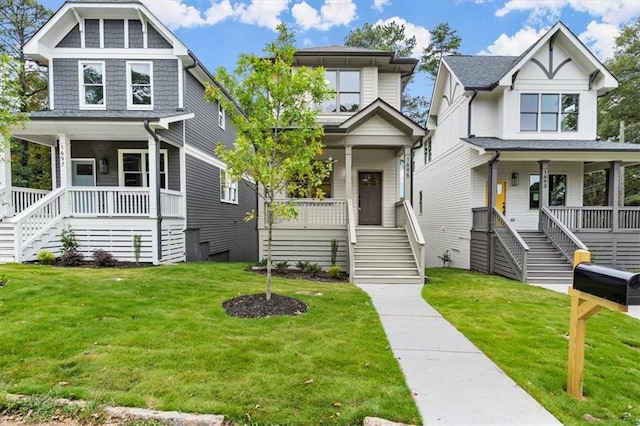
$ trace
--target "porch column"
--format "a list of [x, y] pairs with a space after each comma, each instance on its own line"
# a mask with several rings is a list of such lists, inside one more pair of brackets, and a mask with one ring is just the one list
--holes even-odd
[[539, 161], [539, 170], [539, 220], [538, 231], [543, 232], [543, 216], [542, 209], [549, 206], [549, 172], [548, 168], [549, 164], [549, 160], [543, 160]]
[[352, 199], [352, 146], [345, 146], [345, 185], [346, 199]]
[[156, 189], [158, 184], [157, 173], [159, 169], [158, 166], [158, 160], [156, 154], [158, 145], [155, 139], [150, 135], [148, 139], [149, 175], [149, 180], [148, 184], [149, 190], [149, 206], [150, 218], [158, 218], [158, 213], [157, 192]]
[[56, 165], [56, 147], [52, 145], [51, 150], [51, 189], [54, 190], [58, 187], [57, 183], [57, 179], [58, 171]]
[[[60, 171], [60, 188], [67, 188], [72, 186], [72, 175], [71, 152], [71, 143], [66, 134], [58, 134], [59, 157]], [[61, 200], [62, 204], [62, 213], [64, 217], [70, 216], [71, 210], [69, 192], [63, 195]]]
[[6, 216], [13, 216], [13, 208], [11, 198], [12, 175], [11, 168], [11, 155], [10, 142], [5, 140], [0, 134], [0, 187], [4, 186], [5, 190], [0, 195], [0, 218]]
[[494, 238], [494, 209], [496, 197], [497, 179], [498, 169], [499, 153], [488, 163], [488, 203], [487, 217], [488, 219], [487, 230], [487, 242], [488, 246], [487, 255], [487, 271], [489, 274], [493, 274], [495, 269], [494, 266], [494, 253], [495, 249]]
[[403, 195], [404, 200], [411, 200], [412, 189], [411, 182], [411, 174], [412, 172], [411, 168], [412, 164], [411, 157], [411, 147], [405, 147], [404, 150], [404, 197]]
[[608, 186], [609, 184], [608, 193], [608, 205], [612, 207], [612, 221], [611, 225], [613, 231], [617, 231], [619, 226], [619, 209], [620, 203], [619, 188], [621, 181], [620, 177], [621, 169], [620, 161], [614, 161], [610, 163]]

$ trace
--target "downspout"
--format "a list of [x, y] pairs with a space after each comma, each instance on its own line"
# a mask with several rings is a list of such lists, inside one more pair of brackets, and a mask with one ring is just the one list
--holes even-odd
[[473, 94], [468, 104], [468, 119], [467, 134], [468, 138], [473, 136], [471, 132], [472, 112], [472, 103], [476, 97], [478, 93], [478, 89], [474, 89]]
[[495, 191], [495, 177], [493, 171], [494, 164], [498, 162], [501, 154], [498, 150], [495, 155], [488, 163], [488, 182], [487, 186], [488, 196], [488, 208], [487, 239], [487, 271], [490, 275], [494, 273], [494, 241], [493, 237], [494, 231], [494, 212], [493, 207], [495, 203], [495, 199], [494, 195]]
[[[423, 139], [425, 138], [421, 138], [411, 146], [411, 164], [412, 166], [413, 162], [414, 151], [423, 147]], [[413, 194], [414, 184], [413, 186], [414, 180], [414, 172], [413, 167], [411, 167], [410, 182], [411, 191], [410, 196], [410, 203], [412, 207], [413, 205]], [[419, 142], [419, 145], [415, 145]]]
[[162, 260], [162, 221], [161, 202], [160, 179], [160, 151], [161, 139], [149, 125], [149, 120], [144, 120], [144, 127], [149, 134], [155, 139], [156, 143], [155, 159], [156, 167], [156, 186], [154, 189], [156, 194], [157, 225], [156, 223], [157, 240], [158, 260]]

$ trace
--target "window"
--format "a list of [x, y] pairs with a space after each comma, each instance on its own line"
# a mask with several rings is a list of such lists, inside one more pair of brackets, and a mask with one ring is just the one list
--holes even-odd
[[238, 182], [234, 181], [229, 178], [224, 170], [220, 170], [220, 200], [223, 202], [238, 204]]
[[402, 158], [399, 161], [398, 173], [399, 171], [398, 180], [398, 200], [403, 200], [405, 197], [405, 162]]
[[[549, 174], [549, 206], [566, 206], [566, 196], [567, 176], [563, 174]], [[529, 205], [530, 209], [538, 209], [540, 205], [540, 179], [539, 175], [535, 174], [529, 176]]]
[[431, 161], [432, 157], [432, 142], [430, 138], [426, 140], [424, 147], [424, 160], [425, 164], [427, 164]]
[[578, 125], [579, 99], [579, 94], [521, 94], [520, 101], [520, 131], [541, 131], [545, 132], [570, 131], [578, 131]]
[[[311, 184], [306, 176], [303, 176], [296, 180], [290, 183], [287, 190], [287, 194], [289, 198], [316, 198], [319, 190], [321, 190], [325, 198], [332, 198], [332, 175], [333, 167], [331, 171], [327, 171], [320, 185], [316, 186]], [[327, 166], [326, 163], [333, 163], [333, 160], [329, 159], [330, 160], [315, 160], [313, 163], [317, 173], [320, 171], [320, 167]]]
[[153, 101], [152, 78], [153, 71], [151, 62], [127, 62], [127, 86], [129, 91], [127, 99], [127, 105], [129, 109], [149, 109], [153, 108]]
[[80, 108], [87, 109], [105, 109], [105, 89], [104, 66], [104, 62], [79, 62], [80, 84]]
[[325, 75], [329, 88], [336, 92], [335, 96], [331, 99], [324, 102], [319, 106], [320, 111], [324, 113], [357, 112], [360, 106], [360, 96], [361, 92], [360, 79], [360, 71], [356, 70], [328, 70]]
[[[127, 187], [149, 187], [149, 159], [148, 150], [142, 150], [124, 149], [118, 151], [119, 155], [119, 185]], [[160, 153], [160, 161], [159, 165], [160, 171], [160, 187], [166, 189], [167, 187], [167, 150], [162, 149]]]
[[423, 191], [419, 191], [419, 214], [422, 215], [423, 211]]
[[226, 117], [225, 111], [221, 104], [218, 101], [218, 124], [223, 130], [225, 129], [225, 125]]

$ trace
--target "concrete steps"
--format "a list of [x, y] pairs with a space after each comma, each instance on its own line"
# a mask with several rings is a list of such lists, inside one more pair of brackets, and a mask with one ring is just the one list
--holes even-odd
[[537, 284], [562, 284], [571, 285], [573, 278], [573, 271], [572, 266], [564, 256], [556, 248], [543, 232], [519, 232], [520, 235], [530, 248], [527, 258], [527, 282]]
[[353, 282], [357, 284], [414, 284], [423, 283], [414, 258], [408, 238], [404, 229], [396, 228], [368, 227], [357, 227], [356, 232], [357, 242], [354, 253], [354, 263], [355, 272]]

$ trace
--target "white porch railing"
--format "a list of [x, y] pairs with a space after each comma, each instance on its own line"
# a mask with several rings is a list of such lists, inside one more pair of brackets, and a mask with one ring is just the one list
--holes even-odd
[[350, 198], [346, 201], [347, 205], [347, 210], [346, 214], [348, 235], [348, 252], [349, 278], [352, 283], [355, 276], [355, 248], [357, 243], [355, 218], [354, 213], [353, 202]]
[[574, 256], [574, 252], [579, 249], [584, 250], [588, 250], [588, 247], [580, 241], [562, 221], [554, 215], [553, 211], [549, 208], [542, 208], [542, 230], [569, 261], [573, 264]]
[[424, 279], [426, 258], [425, 253], [425, 241], [418, 223], [417, 219], [409, 201], [405, 200], [396, 204], [396, 226], [405, 228], [416, 263], [420, 277]]
[[515, 265], [517, 274], [522, 282], [526, 282], [527, 274], [527, 260], [529, 249], [528, 245], [510, 224], [498, 209], [493, 206], [494, 232], [498, 241], [505, 249], [512, 261]]
[[180, 217], [184, 216], [183, 207], [183, 197], [182, 193], [178, 191], [169, 190], [161, 189], [161, 213], [163, 217]]
[[[70, 208], [71, 214], [75, 216], [150, 216], [150, 197], [148, 188], [118, 187], [69, 187]], [[172, 217], [180, 217], [184, 216], [183, 201], [183, 196], [179, 191], [163, 190], [161, 192], [161, 212], [163, 216]]]
[[640, 207], [619, 207], [605, 206], [583, 207], [555, 207], [548, 207], [549, 212], [555, 216], [563, 225], [573, 231], [588, 230], [618, 231], [621, 230], [640, 230]]
[[47, 190], [34, 189], [30, 188], [15, 187], [11, 187], [10, 191], [11, 193], [11, 201], [13, 208], [13, 214], [18, 214], [25, 210], [38, 201], [47, 195], [51, 191]]
[[283, 220], [273, 225], [277, 227], [343, 227], [347, 225], [346, 209], [347, 205], [346, 200], [329, 198], [324, 200], [306, 199], [278, 200], [276, 203], [286, 203], [291, 202], [295, 203], [297, 210], [297, 217], [287, 220]]

